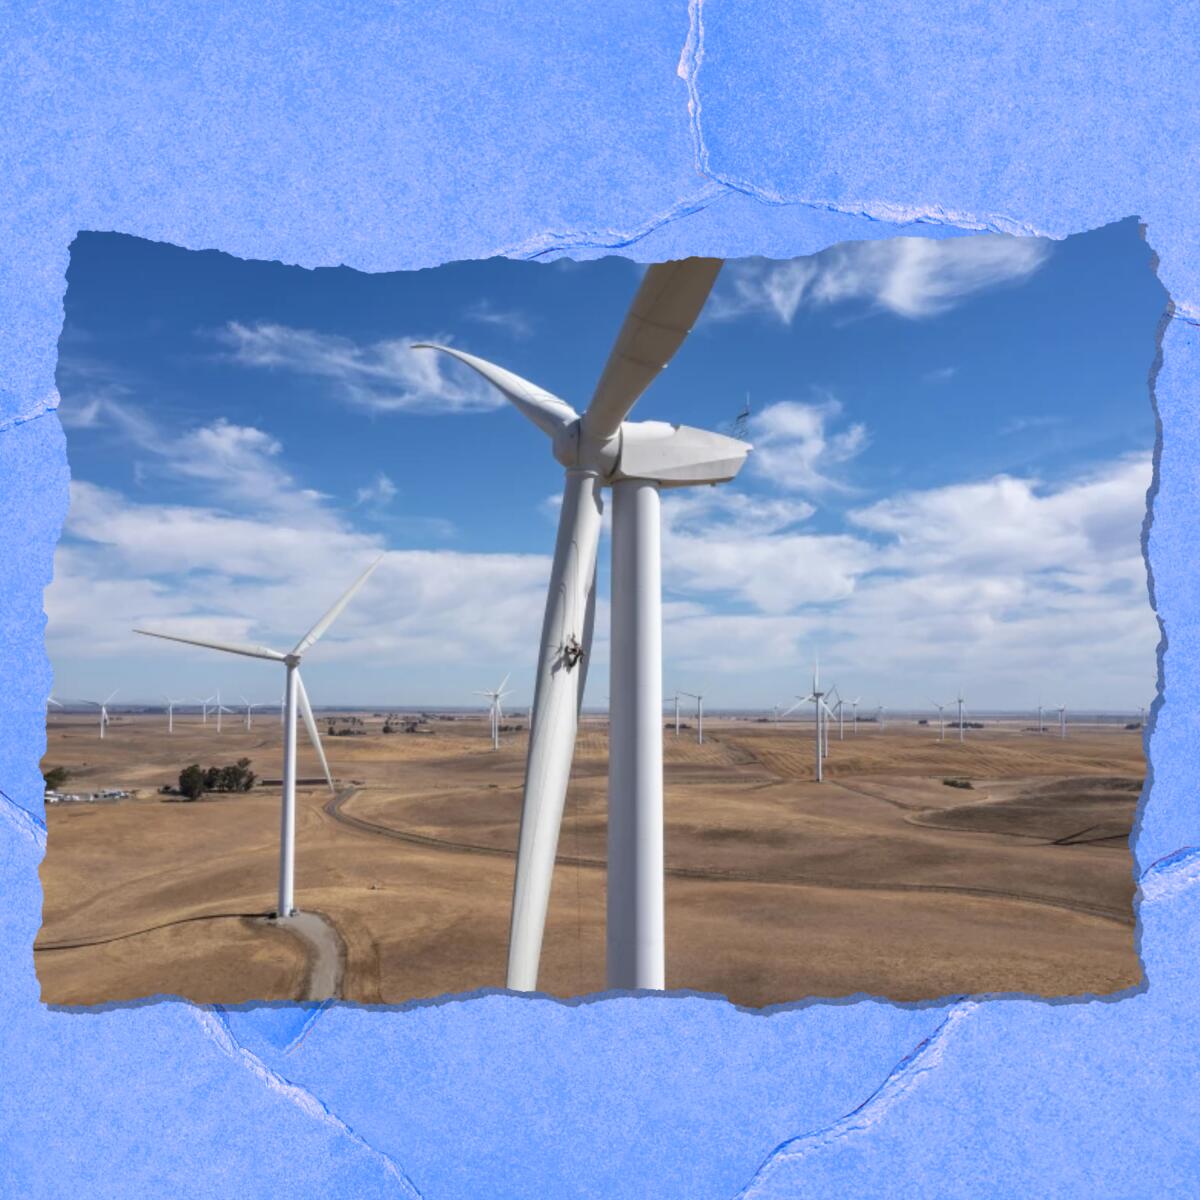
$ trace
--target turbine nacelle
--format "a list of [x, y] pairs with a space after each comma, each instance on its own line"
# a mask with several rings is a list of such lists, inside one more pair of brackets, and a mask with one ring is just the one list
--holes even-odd
[[551, 438], [554, 457], [568, 470], [594, 471], [605, 484], [634, 479], [652, 481], [664, 488], [724, 483], [736, 477], [752, 447], [744, 441], [711, 431], [660, 421], [622, 422], [611, 436], [598, 436], [590, 432], [585, 422], [568, 403], [501, 366], [451, 347], [420, 342], [413, 349], [431, 349], [457, 359], [494, 385], [522, 414]]

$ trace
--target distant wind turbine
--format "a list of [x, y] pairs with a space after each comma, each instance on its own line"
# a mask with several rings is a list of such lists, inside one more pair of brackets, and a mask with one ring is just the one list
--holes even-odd
[[697, 702], [696, 710], [697, 720], [697, 744], [703, 744], [703, 694], [696, 694], [683, 691], [680, 694], [696, 700]]
[[957, 704], [958, 716], [957, 720], [958, 728], [958, 739], [961, 743], [964, 739], [964, 725], [963, 721], [965, 709], [964, 708], [964, 698], [960, 687], [956, 702]]
[[183, 702], [180, 700], [176, 700], [164, 695], [164, 699], [167, 705], [168, 725], [168, 733], [173, 735], [173, 710], [175, 705]]
[[944, 741], [944, 714], [945, 704], [931, 700], [931, 704], [938, 710], [939, 718], [939, 741]]
[[244, 726], [247, 731], [250, 731], [252, 727], [252, 710], [256, 707], [260, 707], [263, 705], [250, 703], [244, 695], [240, 697], [244, 706], [245, 714], [245, 722]]
[[291, 650], [285, 653], [260, 645], [217, 642], [137, 628], [137, 633], [230, 653], [282, 663], [285, 668], [285, 698], [287, 719], [285, 719], [279, 879], [277, 917], [284, 918], [293, 915], [296, 761], [296, 713], [299, 706], [310, 741], [318, 755], [329, 789], [333, 791], [333, 784], [307, 694], [299, 670], [302, 657], [328, 629], [382, 561], [382, 555], [371, 564]]
[[84, 702], [99, 708], [99, 736], [102, 740], [105, 737], [106, 729], [110, 719], [109, 716], [107, 706], [113, 699], [119, 689], [115, 689], [103, 702], [91, 701]]
[[1060, 737], [1064, 739], [1067, 735], [1066, 705], [1061, 705], [1056, 709], [1059, 715]]
[[228, 713], [232, 714], [234, 710], [222, 704], [219, 688], [215, 695], [216, 705], [215, 709], [216, 713], [216, 733], [222, 732], [222, 713]]
[[500, 722], [503, 715], [501, 702], [504, 696], [512, 694], [504, 690], [510, 677], [506, 675], [499, 687], [493, 690], [478, 691], [474, 694], [487, 697], [489, 701], [490, 730], [493, 749], [498, 749], [500, 744], [499, 736], [500, 730]]
[[808, 696], [797, 696], [797, 703], [783, 715], [785, 716], [799, 706], [810, 702], [814, 704], [816, 760], [815, 765], [815, 782], [823, 782], [823, 759], [825, 755], [825, 736], [823, 716], [824, 698], [825, 693], [820, 690], [819, 673], [819, 658], [814, 665], [812, 689]]
[[862, 697], [854, 699], [848, 702], [851, 704], [853, 721], [852, 726], [852, 733], [857, 735], [857, 709]]

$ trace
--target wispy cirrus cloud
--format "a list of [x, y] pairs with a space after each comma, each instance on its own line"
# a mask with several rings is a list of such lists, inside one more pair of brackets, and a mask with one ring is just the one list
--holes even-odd
[[801, 308], [815, 308], [856, 301], [908, 319], [927, 318], [948, 310], [982, 289], [1023, 280], [1033, 274], [1049, 256], [1051, 244], [1048, 240], [997, 235], [982, 235], [942, 240], [903, 238], [841, 244], [809, 257], [780, 262], [761, 259], [740, 260], [727, 267], [704, 313], [708, 320], [727, 320], [762, 314], [789, 325]]
[[526, 312], [515, 309], [499, 309], [485, 299], [481, 299], [466, 309], [464, 316], [470, 321], [499, 328], [518, 338], [527, 338], [533, 333], [533, 322]]
[[449, 357], [427, 350], [414, 350], [414, 344], [426, 341], [448, 343], [453, 339], [444, 334], [427, 337], [402, 337], [363, 343], [341, 336], [269, 322], [249, 324], [231, 320], [217, 335], [235, 362], [248, 367], [282, 371], [327, 381], [336, 397], [357, 407], [373, 412], [400, 412], [453, 413], [491, 410], [504, 404], [499, 394], [475, 373]]

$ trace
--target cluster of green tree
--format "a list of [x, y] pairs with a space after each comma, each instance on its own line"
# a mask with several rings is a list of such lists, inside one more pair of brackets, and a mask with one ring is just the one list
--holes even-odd
[[179, 775], [179, 791], [187, 800], [194, 800], [206, 792], [219, 791], [228, 792], [247, 791], [252, 788], [256, 779], [255, 773], [249, 770], [251, 759], [241, 758], [234, 764], [221, 767], [211, 766], [203, 769], [197, 764], [190, 764]]
[[61, 766], [55, 766], [44, 773], [44, 786], [47, 791], [56, 791], [62, 787], [69, 777], [69, 773], [65, 767]]

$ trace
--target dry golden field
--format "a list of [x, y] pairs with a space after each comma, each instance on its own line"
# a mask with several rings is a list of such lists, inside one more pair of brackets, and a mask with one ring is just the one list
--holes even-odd
[[[749, 1006], [865, 992], [907, 1001], [969, 992], [1106, 993], [1138, 983], [1129, 832], [1144, 772], [1141, 734], [1116, 728], [1073, 728], [1066, 739], [1009, 726], [970, 732], [963, 746], [907, 721], [832, 740], [824, 785], [814, 784], [811, 725], [706, 719], [704, 745], [665, 734], [668, 986], [718, 993]], [[51, 715], [45, 764], [71, 770], [67, 792], [119, 786], [137, 791], [130, 800], [49, 805], [42, 928], [34, 950], [45, 1002], [72, 1005], [174, 993], [205, 1003], [313, 997], [332, 986], [346, 1000], [375, 1004], [502, 986], [526, 738], [520, 731], [493, 753], [483, 719], [434, 722], [434, 736], [382, 735], [380, 719], [367, 716], [366, 736], [324, 738], [338, 792], [306, 784], [298, 793], [296, 904], [322, 919], [329, 936], [323, 966], [304, 931], [273, 924], [278, 847], [279, 787], [179, 803], [156, 794], [189, 762], [222, 765], [245, 755], [258, 775], [278, 780], [282, 745], [278, 720], [260, 716], [249, 733], [230, 717], [221, 735], [192, 715], [178, 716], [172, 737], [162, 716], [117, 716], [101, 742], [93, 718]], [[541, 987], [559, 996], [594, 992], [604, 987], [605, 724], [585, 719], [578, 742], [542, 962]], [[300, 776], [316, 777], [317, 762], [300, 733]], [[943, 785], [947, 777], [970, 779], [971, 791]]]

